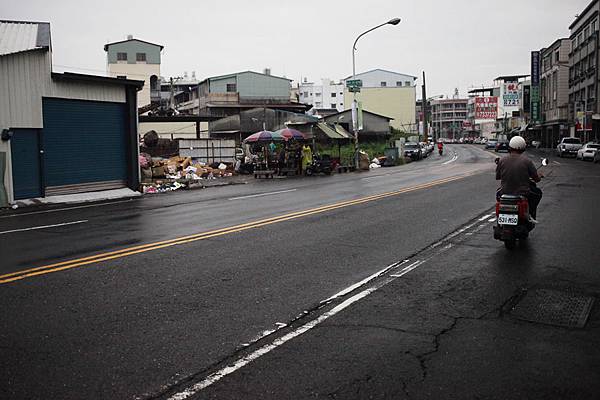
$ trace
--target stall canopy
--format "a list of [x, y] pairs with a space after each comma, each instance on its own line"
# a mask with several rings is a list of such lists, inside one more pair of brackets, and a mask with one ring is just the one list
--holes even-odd
[[325, 123], [320, 122], [316, 125], [318, 129], [329, 138], [338, 140], [342, 139], [351, 139], [354, 137], [349, 133], [341, 126], [335, 123], [332, 127]]

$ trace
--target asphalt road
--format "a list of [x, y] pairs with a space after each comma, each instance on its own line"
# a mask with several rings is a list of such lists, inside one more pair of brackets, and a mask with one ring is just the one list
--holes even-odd
[[[496, 183], [493, 179], [493, 155], [473, 146], [447, 146], [445, 155], [400, 167], [339, 176], [255, 182], [248, 185], [178, 193], [95, 207], [0, 216], [0, 304], [3, 310], [0, 322], [0, 398], [108, 398], [166, 398], [183, 392], [201, 398], [398, 398], [395, 393], [440, 399], [447, 371], [442, 362], [438, 374], [427, 372], [434, 386], [429, 387], [423, 376], [423, 363], [439, 354], [440, 337], [461, 325], [463, 316], [449, 311], [459, 311], [476, 317], [505, 302], [525, 280], [535, 281], [534, 268], [506, 274], [503, 265], [556, 263], [561, 241], [557, 233], [568, 228], [576, 239], [575, 259], [600, 260], [597, 249], [579, 240], [581, 229], [570, 224], [570, 214], [561, 215], [564, 199], [549, 195], [548, 208], [559, 216], [550, 222], [552, 230], [540, 230], [550, 251], [538, 260], [538, 247], [519, 256], [510, 256], [482, 225], [491, 212]], [[573, 184], [572, 174], [599, 170], [593, 164], [560, 160], [548, 182], [558, 191], [573, 189], [559, 184]], [[584, 268], [576, 276], [589, 278], [588, 291], [599, 281], [595, 267]], [[569, 198], [575, 215], [583, 204], [593, 207], [594, 196]], [[229, 365], [242, 366], [221, 380], [209, 378]], [[583, 229], [584, 239], [597, 238], [598, 224]], [[323, 324], [300, 334], [303, 326], [324, 316]], [[368, 285], [377, 285], [376, 290], [347, 304]], [[263, 346], [286, 337], [290, 339], [264, 353]], [[185, 392], [190, 386], [207, 380], [211, 383], [201, 390]], [[463, 352], [458, 345], [453, 359], [459, 366]], [[580, 189], [599, 178], [587, 174]], [[366, 371], [385, 371], [385, 380], [366, 379], [381, 374]], [[592, 340], [588, 354], [596, 355]], [[388, 282], [388, 274], [399, 276]], [[456, 381], [467, 382], [461, 374]]]

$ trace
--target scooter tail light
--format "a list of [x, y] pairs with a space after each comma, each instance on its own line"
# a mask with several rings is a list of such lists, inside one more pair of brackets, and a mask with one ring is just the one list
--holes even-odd
[[495, 212], [497, 218], [499, 216], [500, 208], [500, 202], [497, 201], [496, 203]]
[[519, 218], [521, 219], [525, 219], [528, 213], [528, 201], [526, 200], [520, 200], [519, 203]]

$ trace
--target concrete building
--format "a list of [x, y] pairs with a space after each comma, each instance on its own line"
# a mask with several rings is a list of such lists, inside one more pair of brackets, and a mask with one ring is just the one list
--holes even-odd
[[128, 187], [137, 191], [139, 182], [137, 116], [137, 92], [144, 85], [141, 81], [68, 73], [52, 73], [50, 25], [46, 23], [11, 21], [0, 21], [0, 129], [2, 133], [0, 143], [0, 201], [6, 195], [8, 202], [24, 199]]
[[436, 138], [456, 139], [460, 138], [463, 130], [463, 125], [467, 118], [467, 107], [468, 99], [452, 98], [454, 99], [436, 99], [431, 101], [431, 124]]
[[547, 148], [554, 147], [561, 137], [568, 136], [569, 132], [568, 126], [569, 118], [569, 54], [571, 51], [571, 40], [562, 38], [557, 40], [549, 46], [541, 50], [540, 55], [541, 62], [540, 75], [540, 92], [541, 130], [539, 139], [541, 146]]
[[[360, 93], [357, 93], [357, 100], [362, 103], [363, 109], [392, 118], [391, 125], [393, 128], [408, 132], [416, 132], [416, 89], [415, 82], [417, 77], [405, 74], [380, 69], [377, 69], [357, 74], [355, 78], [362, 81], [362, 87]], [[344, 109], [352, 109], [353, 94], [346, 87], [344, 90]], [[345, 81], [354, 77], [350, 76], [343, 81], [345, 86]]]
[[314, 107], [310, 110], [333, 110], [334, 113], [344, 111], [344, 84], [340, 82], [337, 83], [329, 79], [323, 79], [318, 83], [309, 82], [307, 78], [304, 78], [303, 82], [299, 85], [299, 101], [303, 103], [312, 105]]
[[161, 96], [160, 79], [161, 52], [164, 46], [133, 38], [130, 34], [126, 40], [117, 42], [109, 43], [104, 46], [104, 50], [107, 54], [107, 71], [110, 76], [144, 81], [144, 86], [138, 97], [138, 108], [149, 106], [152, 103], [160, 103]]
[[598, 55], [600, 51], [600, 42], [598, 37], [600, 6], [600, 0], [594, 0], [580, 13], [569, 27], [570, 31], [571, 49], [569, 56], [569, 119], [571, 123], [571, 134], [580, 137], [585, 141], [600, 138], [600, 109], [598, 101], [599, 80], [598, 67]]

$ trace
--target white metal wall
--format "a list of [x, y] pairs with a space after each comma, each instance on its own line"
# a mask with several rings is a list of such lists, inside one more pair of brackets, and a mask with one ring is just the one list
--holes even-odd
[[0, 129], [9, 128], [42, 128], [42, 97], [57, 97], [71, 99], [102, 101], [125, 103], [125, 87], [118, 85], [106, 85], [90, 82], [77, 82], [55, 81], [51, 79], [51, 54], [47, 51], [32, 51], [0, 57]]

